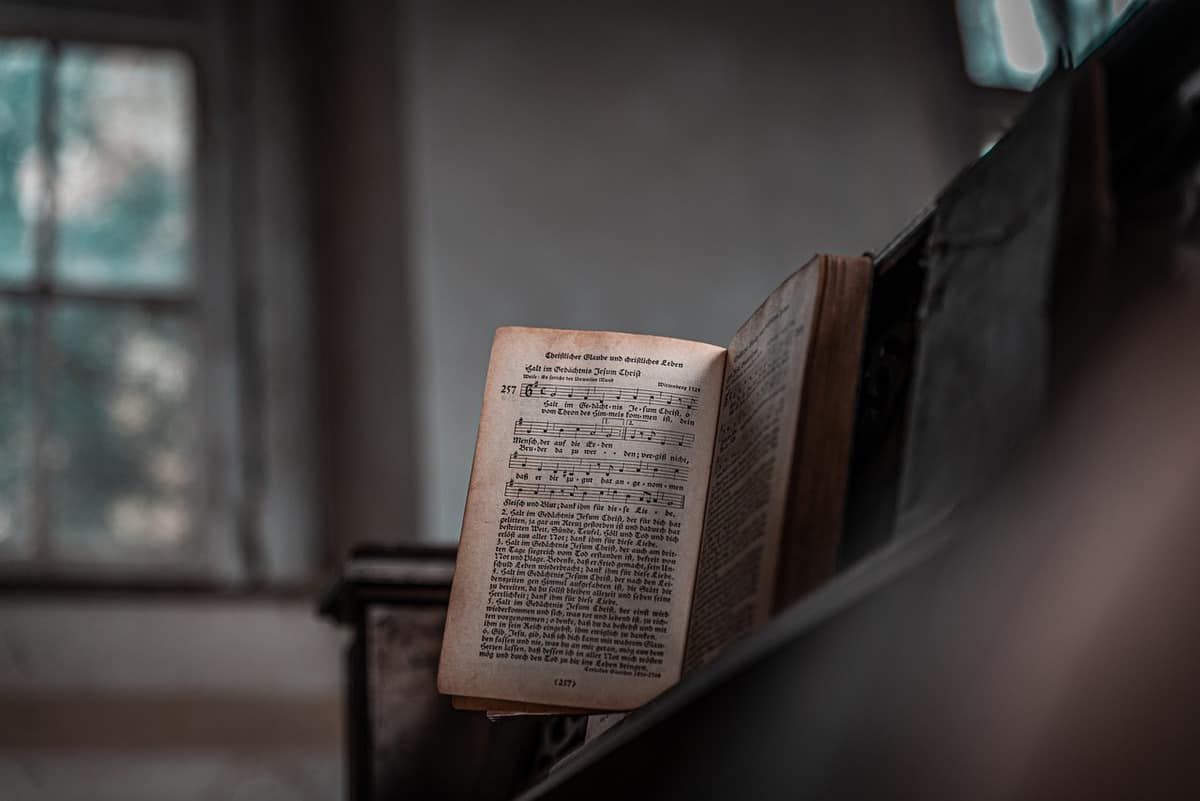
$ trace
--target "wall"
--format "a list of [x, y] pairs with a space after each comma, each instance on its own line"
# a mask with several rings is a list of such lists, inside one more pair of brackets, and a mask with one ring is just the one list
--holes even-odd
[[341, 796], [341, 732], [340, 633], [314, 615], [310, 602], [219, 599], [147, 599], [129, 596], [81, 602], [74, 599], [5, 599], [0, 611], [0, 796], [7, 801], [75, 799], [134, 801], [257, 799], [261, 801], [304, 801]]
[[883, 245], [975, 151], [974, 135], [963, 129], [961, 69], [949, 3], [896, 2], [668, 4], [444, 3], [422, 0], [411, 4], [407, 28], [410, 204], [414, 218], [411, 251], [416, 308], [422, 520], [415, 539], [453, 543], [458, 537], [491, 336], [497, 326], [511, 324], [632, 331], [724, 343], [769, 291], [817, 250], [857, 254]]

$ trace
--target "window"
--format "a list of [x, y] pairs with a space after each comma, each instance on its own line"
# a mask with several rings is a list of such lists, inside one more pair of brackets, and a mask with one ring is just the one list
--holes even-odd
[[59, 589], [308, 588], [330, 550], [319, 526], [314, 320], [310, 283], [315, 265], [307, 130], [314, 110], [304, 91], [308, 58], [282, 31], [292, 12], [286, 4], [168, 4], [123, 0], [38, 4], [0, 2], [0, 518], [0, 588]]
[[203, 457], [199, 284], [203, 266], [196, 261], [195, 82], [191, 61], [177, 50], [9, 38], [0, 40], [0, 454], [0, 560], [43, 574], [67, 565], [135, 566], [194, 563], [203, 549], [205, 467]]
[[1120, 22], [1137, 5], [1128, 0], [956, 0], [966, 71], [972, 81], [982, 86], [1026, 90], [1035, 88], [1056, 64], [1060, 50], [1078, 62]]

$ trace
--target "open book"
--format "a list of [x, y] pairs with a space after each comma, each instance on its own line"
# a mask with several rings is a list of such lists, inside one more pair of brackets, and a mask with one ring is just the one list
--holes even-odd
[[725, 348], [677, 339], [604, 332], [502, 327], [494, 340], [439, 668], [438, 690], [454, 696], [455, 706], [494, 712], [619, 711], [641, 706], [832, 574], [841, 526], [872, 271], [868, 260], [818, 255], [771, 294]]

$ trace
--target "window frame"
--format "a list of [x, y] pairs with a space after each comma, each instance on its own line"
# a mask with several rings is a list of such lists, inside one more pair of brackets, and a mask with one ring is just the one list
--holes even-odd
[[[201, 518], [192, 535], [196, 541], [173, 558], [134, 559], [105, 563], [49, 556], [43, 536], [32, 559], [0, 560], [0, 583], [7, 587], [125, 588], [150, 586], [184, 588], [243, 585], [255, 578], [258, 522], [252, 518], [253, 500], [248, 497], [246, 432], [248, 415], [255, 415], [245, 395], [248, 339], [239, 313], [249, 306], [241, 296], [252, 289], [236, 275], [239, 264], [235, 236], [236, 193], [233, 182], [236, 138], [232, 123], [237, 118], [231, 90], [231, 55], [227, 46], [229, 22], [218, 6], [170, 16], [147, 15], [129, 3], [112, 3], [104, 10], [65, 8], [46, 9], [0, 2], [0, 36], [86, 45], [138, 47], [175, 50], [191, 61], [194, 84], [193, 111], [194, 137], [192, 279], [191, 286], [193, 353], [196, 365], [192, 404], [198, 418], [197, 457], [202, 469], [195, 495]], [[35, 353], [34, 371], [42, 369]], [[45, 503], [44, 494], [33, 502]]]

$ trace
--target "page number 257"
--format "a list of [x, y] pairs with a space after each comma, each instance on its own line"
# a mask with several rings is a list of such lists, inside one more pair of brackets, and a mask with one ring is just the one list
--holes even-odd
[[512, 394], [516, 394], [517, 386], [515, 385], [501, 385], [501, 393], [499, 393], [503, 395]]

